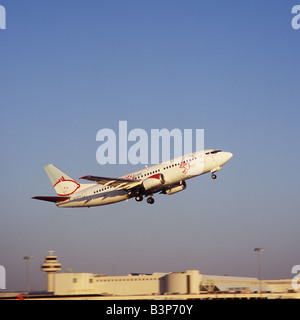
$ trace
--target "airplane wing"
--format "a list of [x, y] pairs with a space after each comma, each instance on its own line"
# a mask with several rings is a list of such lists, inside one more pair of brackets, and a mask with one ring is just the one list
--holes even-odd
[[103, 185], [108, 186], [112, 186], [117, 188], [118, 189], [130, 189], [135, 187], [141, 184], [142, 182], [142, 180], [125, 179], [121, 178], [114, 178], [100, 177], [88, 175], [80, 178], [78, 179], [83, 179], [96, 182]]

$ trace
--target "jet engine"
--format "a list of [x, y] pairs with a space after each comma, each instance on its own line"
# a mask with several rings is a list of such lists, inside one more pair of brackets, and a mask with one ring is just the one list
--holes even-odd
[[145, 190], [154, 189], [154, 188], [162, 186], [165, 182], [164, 178], [162, 174], [156, 174], [152, 176], [143, 181], [143, 186]]
[[185, 181], [180, 181], [179, 183], [170, 185], [169, 187], [164, 190], [164, 194], [165, 193], [169, 195], [182, 191], [185, 189], [186, 189], [187, 186]]

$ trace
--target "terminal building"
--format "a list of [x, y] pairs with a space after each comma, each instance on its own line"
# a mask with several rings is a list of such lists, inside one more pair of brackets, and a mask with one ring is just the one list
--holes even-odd
[[[139, 299], [175, 299], [179, 300], [198, 299], [257, 299], [261, 298], [274, 299], [300, 299], [300, 289], [295, 288], [295, 279], [271, 280], [260, 280], [254, 277], [243, 277], [208, 275], [201, 274], [199, 270], [188, 270], [180, 272], [156, 273], [131, 273], [127, 275], [117, 276], [110, 276], [105, 274], [61, 272], [61, 265], [53, 251], [50, 251], [41, 265], [41, 271], [47, 272], [47, 293], [26, 293], [26, 299], [97, 299], [106, 300]], [[14, 299], [22, 297], [24, 293], [4, 293], [0, 294], [0, 299]]]
[[146, 298], [150, 298], [154, 296], [174, 296], [186, 299], [190, 298], [195, 299], [208, 295], [219, 294], [248, 294], [290, 293], [294, 294], [293, 298], [300, 298], [300, 292], [296, 292], [293, 288], [291, 279], [281, 280], [260, 280], [256, 278], [248, 277], [239, 277], [207, 275], [202, 274], [197, 270], [188, 270], [181, 272], [157, 273], [148, 274], [144, 273], [131, 273], [127, 275], [119, 276], [109, 276], [104, 274], [61, 272], [61, 265], [53, 251], [49, 251], [44, 262], [41, 266], [41, 271], [47, 272], [48, 276], [47, 291], [54, 296], [92, 296], [128, 298], [141, 297]]
[[281, 280], [258, 280], [257, 278], [207, 275], [202, 274], [197, 270], [188, 270], [181, 272], [157, 273], [148, 274], [144, 273], [131, 273], [127, 275], [119, 276], [109, 276], [104, 274], [82, 273], [60, 273], [61, 265], [53, 251], [50, 251], [41, 267], [42, 271], [47, 272], [48, 276], [47, 291], [55, 296], [79, 296], [87, 295], [92, 296], [115, 297], [141, 297], [175, 295], [177, 297], [187, 295], [197, 299], [197, 295], [210, 294], [233, 294], [290, 293], [298, 293], [293, 289], [291, 279]]
[[136, 296], [141, 295], [145, 296], [162, 295], [196, 295], [208, 293], [242, 293], [246, 294], [262, 292], [267, 293], [286, 293], [294, 291], [291, 284], [291, 279], [283, 280], [272, 280], [260, 282], [257, 278], [205, 275], [200, 274], [199, 270], [188, 270], [183, 272], [157, 273], [150, 274], [134, 273], [122, 276], [109, 276], [101, 274], [83, 273], [59, 273], [55, 274], [54, 287], [54, 295], [92, 295], [115, 296]]
[[193, 270], [189, 270], [185, 272], [175, 272], [166, 274], [162, 273], [144, 274], [139, 274], [133, 273], [123, 276], [112, 276], [84, 273], [58, 273], [55, 275], [54, 292], [57, 295], [84, 294], [94, 294], [119, 296], [142, 295], [184, 294], [192, 293], [196, 294], [199, 293], [199, 287], [201, 276], [198, 271]]

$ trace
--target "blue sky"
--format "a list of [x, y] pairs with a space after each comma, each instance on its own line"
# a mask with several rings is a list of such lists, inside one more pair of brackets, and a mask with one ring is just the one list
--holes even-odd
[[[262, 261], [263, 279], [292, 278], [291, 268], [300, 263], [299, 234], [299, 115], [299, 70], [300, 31], [291, 27], [291, 9], [298, 1], [166, 1], [95, 1], [52, 1], [1, 1], [6, 10], [7, 30], [0, 30], [1, 163], [0, 262], [6, 269], [8, 290], [25, 289], [25, 255], [36, 256], [31, 262], [31, 288], [38, 290], [46, 288], [46, 277], [39, 269], [48, 250], [56, 250], [64, 271], [70, 267], [75, 272], [122, 274], [133, 272], [164, 272], [198, 269], [205, 274], [244, 276], [257, 276], [257, 258], [252, 249], [265, 246]], [[60, 209], [51, 204], [32, 200], [30, 196], [55, 194], [42, 166], [51, 162], [74, 178], [89, 174], [104, 176], [119, 176], [139, 169], [143, 165], [99, 165], [96, 160], [98, 130], [105, 128], [117, 129], [120, 120], [128, 120], [128, 129], [141, 128], [148, 132], [152, 129], [205, 129], [205, 148], [217, 148], [233, 152], [234, 156], [214, 181], [207, 175], [190, 180], [185, 191], [172, 196], [157, 195], [153, 206], [133, 200], [115, 205], [85, 209]]]

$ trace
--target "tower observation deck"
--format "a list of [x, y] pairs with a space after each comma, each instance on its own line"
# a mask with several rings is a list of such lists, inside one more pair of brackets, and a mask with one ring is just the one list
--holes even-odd
[[47, 291], [50, 292], [54, 292], [54, 273], [61, 270], [61, 264], [58, 262], [57, 257], [54, 253], [56, 251], [50, 250], [45, 258], [45, 262], [41, 265], [41, 271], [47, 272], [48, 277], [47, 286]]

